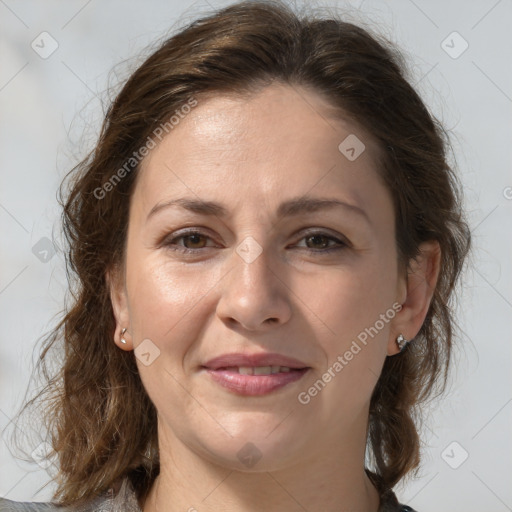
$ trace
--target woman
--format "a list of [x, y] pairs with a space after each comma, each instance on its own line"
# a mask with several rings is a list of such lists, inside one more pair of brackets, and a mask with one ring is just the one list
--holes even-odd
[[390, 44], [356, 26], [336, 19], [300, 18], [281, 3], [241, 2], [197, 21], [164, 43], [134, 72], [109, 109], [95, 150], [70, 175], [70, 189], [64, 201], [64, 227], [69, 243], [69, 266], [78, 278], [74, 302], [47, 342], [40, 363], [57, 340], [64, 340], [65, 365], [36, 399], [47, 399], [45, 417], [60, 467], [53, 504], [22, 504], [0, 499], [0, 510], [57, 510], [210, 511], [411, 511], [396, 498], [392, 487], [420, 465], [417, 417], [422, 402], [445, 385], [454, 329], [449, 302], [471, 242], [455, 177], [446, 160], [447, 135], [403, 76], [401, 56]]

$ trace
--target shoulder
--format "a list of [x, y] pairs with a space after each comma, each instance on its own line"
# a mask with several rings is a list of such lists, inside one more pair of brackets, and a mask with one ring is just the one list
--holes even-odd
[[379, 510], [378, 512], [417, 512], [416, 510], [409, 506], [399, 503], [399, 502], [394, 492], [390, 488], [381, 494], [381, 500]]
[[106, 496], [102, 496], [90, 501], [86, 504], [66, 507], [60, 506], [58, 504], [49, 502], [48, 503], [36, 502], [19, 502], [11, 501], [6, 499], [0, 498], [0, 512], [112, 512], [112, 499]]
[[48, 504], [40, 503], [26, 503], [16, 502], [0, 498], [0, 512], [4, 512], [25, 511], [27, 512], [32, 511], [43, 511], [52, 510], [51, 506], [48, 506]]
[[141, 512], [140, 508], [138, 504], [135, 492], [129, 480], [126, 478], [109, 490], [84, 504], [66, 507], [60, 506], [56, 503], [16, 502], [0, 498], [0, 512]]
[[77, 506], [63, 507], [53, 503], [25, 502], [16, 502], [0, 498], [0, 512], [111, 512], [112, 510], [111, 500], [105, 498], [101, 499], [97, 499], [85, 505]]

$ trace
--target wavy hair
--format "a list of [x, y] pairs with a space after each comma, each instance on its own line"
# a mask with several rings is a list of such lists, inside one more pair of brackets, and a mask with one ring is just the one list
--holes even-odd
[[[130, 199], [133, 192], [140, 161], [127, 170], [126, 164], [157, 128], [191, 100], [222, 93], [251, 94], [275, 82], [306, 87], [323, 95], [340, 115], [359, 123], [375, 138], [383, 152], [377, 169], [393, 196], [397, 254], [404, 264], [417, 255], [420, 243], [437, 239], [441, 249], [441, 269], [427, 316], [415, 340], [403, 353], [387, 358], [370, 400], [367, 447], [371, 467], [366, 469], [379, 491], [391, 488], [409, 472], [419, 467], [421, 447], [419, 435], [420, 404], [445, 391], [455, 329], [452, 300], [470, 245], [470, 232], [463, 212], [461, 188], [453, 167], [448, 162], [449, 137], [406, 78], [405, 59], [388, 39], [334, 16], [300, 15], [282, 2], [250, 1], [233, 4], [192, 22], [161, 44], [130, 76], [108, 108], [95, 148], [66, 175], [59, 189], [59, 203], [63, 209], [62, 221], [66, 242], [66, 267], [71, 299], [60, 320], [44, 340], [37, 365], [46, 378], [45, 387], [20, 410], [40, 404], [53, 452], [59, 459], [55, 498], [62, 506], [89, 500], [128, 475], [139, 498], [146, 495], [159, 471], [156, 411], [141, 382], [133, 353], [122, 351], [112, 342], [116, 325], [105, 274], [123, 261]], [[56, 372], [47, 371], [51, 346], [59, 350]], [[125, 172], [113, 187], [112, 178], [124, 165]]]

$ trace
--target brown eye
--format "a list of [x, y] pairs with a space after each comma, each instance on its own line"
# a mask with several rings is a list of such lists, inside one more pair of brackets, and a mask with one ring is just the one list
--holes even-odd
[[312, 235], [305, 238], [307, 241], [311, 241], [314, 247], [312, 248], [322, 249], [327, 247], [329, 242], [329, 237], [327, 237], [323, 235]]
[[324, 254], [345, 249], [349, 247], [349, 244], [342, 240], [327, 233], [321, 232], [314, 232], [308, 234], [300, 240], [306, 240], [306, 245], [305, 250], [312, 254]]
[[[185, 235], [177, 238], [180, 238], [184, 240], [184, 243], [187, 239], [190, 241], [190, 245], [192, 245], [192, 247], [188, 247], [186, 248], [198, 249], [196, 248], [201, 248], [204, 246], [200, 244], [202, 239], [203, 243], [205, 239], [204, 235], [197, 233], [193, 233], [195, 234]], [[198, 243], [201, 247], [197, 247]], [[186, 242], [184, 246], [187, 246]]]
[[[211, 238], [204, 233], [197, 231], [191, 231], [180, 234], [182, 235], [173, 237], [164, 242], [164, 246], [172, 250], [180, 251], [186, 253], [195, 252], [207, 247], [207, 241]], [[182, 240], [184, 243], [177, 243]]]

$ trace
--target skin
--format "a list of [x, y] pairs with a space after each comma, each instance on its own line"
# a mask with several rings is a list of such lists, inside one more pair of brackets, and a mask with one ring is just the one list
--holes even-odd
[[[145, 159], [131, 200], [125, 266], [107, 273], [117, 325], [115, 343], [123, 350], [133, 350], [147, 338], [161, 351], [148, 367], [136, 358], [142, 382], [157, 410], [161, 471], [141, 508], [145, 511], [238, 511], [378, 511], [379, 495], [363, 471], [370, 398], [386, 358], [398, 354], [397, 334], [413, 339], [424, 321], [439, 272], [439, 247], [434, 241], [421, 245], [421, 255], [411, 263], [408, 277], [397, 262], [392, 199], [375, 170], [379, 149], [367, 132], [346, 120], [334, 119], [326, 101], [312, 90], [275, 84], [246, 99], [223, 95], [203, 99]], [[257, 353], [265, 350], [298, 358], [312, 368], [302, 380], [260, 397], [238, 396], [215, 383], [199, 367], [215, 356], [232, 352]], [[298, 393], [308, 390], [364, 330], [376, 322], [396, 302], [403, 307], [306, 406], [297, 401]], [[275, 212], [281, 202], [304, 194], [338, 199], [363, 209], [368, 219], [349, 208], [339, 207], [278, 219]], [[163, 208], [147, 219], [148, 214], [158, 202], [184, 197], [221, 202], [230, 214], [225, 218], [197, 214], [176, 206]], [[355, 161], [349, 161], [337, 147], [350, 134], [355, 134], [367, 147]], [[235, 250], [250, 236], [263, 250], [253, 262], [244, 261]], [[250, 441], [263, 456], [250, 468], [241, 463], [236, 453]], [[308, 238], [310, 228], [348, 243], [344, 245], [328, 238]], [[206, 236], [181, 238], [183, 228], [196, 228]], [[119, 342], [122, 327], [126, 327], [126, 345]], [[343, 247], [322, 255], [326, 247]], [[187, 247], [195, 253], [179, 252]]]

